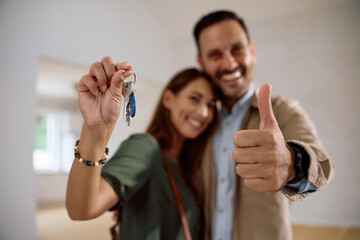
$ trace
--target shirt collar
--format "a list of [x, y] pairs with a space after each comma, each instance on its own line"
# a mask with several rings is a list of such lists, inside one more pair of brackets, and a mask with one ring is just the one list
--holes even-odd
[[[232, 110], [231, 112], [233, 113], [237, 111], [247, 105], [249, 105], [250, 102], [254, 94], [255, 90], [255, 86], [252, 82], [250, 86], [250, 87], [247, 93], [241, 98], [233, 105]], [[222, 114], [224, 115], [228, 115], [228, 114], [225, 108], [222, 108]]]

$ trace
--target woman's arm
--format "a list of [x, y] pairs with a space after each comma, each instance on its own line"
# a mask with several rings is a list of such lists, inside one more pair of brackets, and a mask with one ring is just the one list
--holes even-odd
[[[124, 77], [132, 75], [132, 65], [128, 63], [118, 63], [115, 67], [113, 61], [110, 57], [106, 57], [100, 62], [94, 63], [91, 67], [89, 73], [83, 76], [78, 85], [79, 106], [84, 119], [78, 150], [81, 157], [85, 160], [95, 162], [99, 161], [103, 156], [108, 142], [120, 113], [122, 92], [121, 71], [125, 70]], [[66, 205], [70, 218], [76, 220], [83, 220], [95, 218], [114, 206], [119, 200], [118, 196], [110, 185], [101, 176], [101, 166], [88, 166], [80, 162], [75, 158], [70, 172], [67, 186]]]
[[[66, 205], [70, 218], [74, 220], [82, 220], [91, 219], [97, 217], [116, 204], [120, 200], [112, 188], [101, 176], [101, 166], [87, 166], [84, 164], [79, 162], [77, 158], [75, 158], [69, 175], [66, 200]], [[99, 160], [103, 157], [106, 146], [104, 143], [105, 141], [100, 139], [104, 136], [99, 136], [100, 134], [88, 130], [84, 123], [82, 130], [78, 149], [82, 158], [94, 162]]]

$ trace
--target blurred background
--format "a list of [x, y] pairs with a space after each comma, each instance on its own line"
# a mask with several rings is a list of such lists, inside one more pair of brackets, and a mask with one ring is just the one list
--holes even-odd
[[[255, 83], [259, 86], [267, 81], [272, 84], [274, 93], [298, 99], [315, 123], [320, 137], [334, 157], [336, 166], [335, 178], [325, 189], [309, 197], [303, 202], [293, 204], [292, 217], [293, 224], [299, 226], [320, 226], [350, 228], [360, 228], [360, 202], [358, 153], [360, 138], [360, 77], [360, 0], [354, 0], [260, 0], [188, 1], [145, 0], [133, 1], [109, 0], [97, 1], [93, 0], [81, 1], [0, 0], [0, 160], [0, 239], [57, 239], [78, 239], [71, 229], [90, 229], [89, 225], [106, 232], [111, 222], [111, 214], [107, 214], [104, 222], [79, 223], [69, 222], [64, 207], [67, 177], [73, 158], [73, 144], [81, 132], [82, 118], [78, 109], [75, 87], [82, 75], [86, 74], [91, 64], [105, 56], [111, 56], [116, 61], [129, 61], [133, 63], [137, 77], [137, 115], [129, 128], [120, 119], [109, 144], [110, 152], [114, 152], [121, 141], [133, 133], [144, 131], [163, 86], [176, 72], [185, 67], [196, 66], [196, 51], [192, 35], [193, 24], [205, 13], [219, 9], [230, 9], [244, 17], [256, 46], [258, 62], [256, 69]], [[102, 239], [93, 234], [91, 239]], [[59, 215], [50, 215], [51, 209]], [[64, 223], [64, 232], [59, 226]], [[300, 234], [299, 227], [295, 233]]]

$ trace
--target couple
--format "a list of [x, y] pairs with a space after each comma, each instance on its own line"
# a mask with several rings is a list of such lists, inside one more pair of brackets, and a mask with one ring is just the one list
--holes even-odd
[[[102, 167], [87, 166], [76, 159], [80, 158], [93, 162], [101, 161], [108, 142], [120, 113], [122, 90], [121, 73], [126, 78], [132, 74], [132, 64], [123, 62], [114, 64], [110, 57], [105, 57], [102, 62], [93, 64], [89, 73], [82, 78], [78, 86], [79, 102], [84, 121], [77, 152], [69, 177], [67, 193], [67, 208], [71, 219], [83, 220], [94, 218], [112, 208], [122, 205], [120, 231], [121, 239], [184, 239], [184, 232], [166, 169], [169, 165], [181, 197], [192, 239], [291, 239], [290, 206], [292, 201], [299, 201], [312, 192], [324, 187], [333, 175], [333, 162], [317, 137], [311, 122], [298, 104], [280, 97], [271, 96], [270, 86], [266, 84], [258, 92], [252, 83], [256, 59], [255, 45], [251, 40], [243, 20], [230, 11], [216, 11], [205, 16], [195, 25], [194, 34], [198, 50], [198, 62], [204, 72], [193, 69], [184, 70], [173, 77], [164, 90], [146, 133], [134, 135], [120, 145], [112, 160]], [[218, 110], [218, 99], [222, 104], [222, 110]]]

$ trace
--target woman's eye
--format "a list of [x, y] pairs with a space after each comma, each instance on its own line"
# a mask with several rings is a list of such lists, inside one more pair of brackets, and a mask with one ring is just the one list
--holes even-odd
[[197, 103], [201, 101], [200, 100], [199, 98], [194, 96], [190, 96], [190, 98], [192, 101]]

